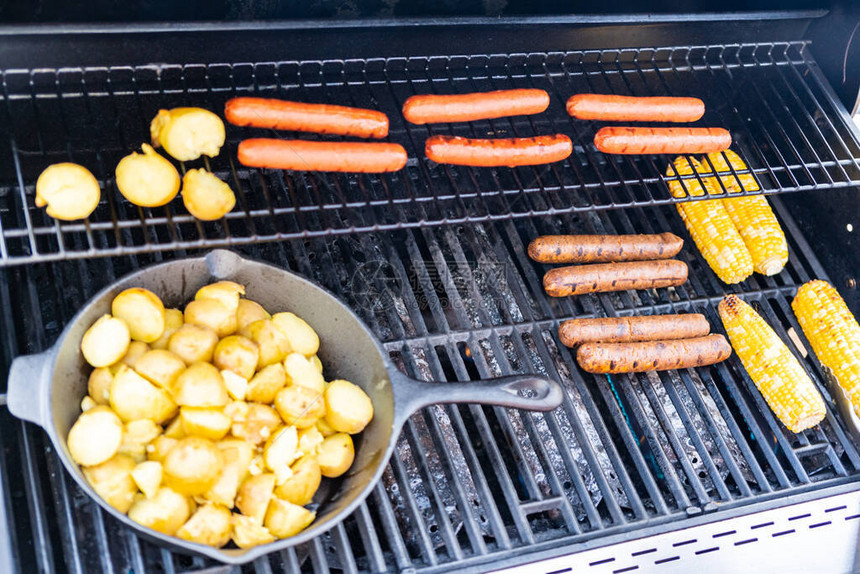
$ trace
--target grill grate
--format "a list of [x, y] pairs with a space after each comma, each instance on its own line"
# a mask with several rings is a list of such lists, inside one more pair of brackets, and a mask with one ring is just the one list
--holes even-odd
[[[336, 292], [370, 324], [400, 368], [419, 379], [466, 380], [513, 372], [542, 372], [560, 381], [566, 390], [563, 408], [546, 414], [468, 405], [431, 407], [410, 418], [388, 468], [368, 501], [340, 526], [303, 547], [268, 556], [242, 569], [246, 572], [442, 570], [527, 560], [531, 552], [564, 550], [677, 528], [689, 517], [709, 513], [717, 518], [778, 504], [788, 496], [832, 489], [857, 480], [860, 456], [827, 394], [831, 413], [820, 427], [795, 435], [786, 432], [772, 416], [735, 357], [719, 365], [693, 370], [608, 378], [580, 373], [569, 350], [556, 344], [556, 325], [565, 318], [695, 310], [706, 314], [715, 330], [722, 330], [714, 306], [725, 291], [737, 292], [755, 305], [784, 338], [791, 327], [800, 332], [788, 305], [798, 283], [826, 275], [778, 197], [772, 201], [789, 238], [790, 260], [785, 272], [773, 277], [756, 276], [728, 289], [718, 283], [690, 242], [674, 208], [665, 206], [557, 215], [552, 217], [296, 240], [252, 247], [243, 252], [298, 271]], [[5, 410], [0, 415], [0, 469], [10, 523], [22, 571], [182, 572], [215, 567], [213, 562], [169, 553], [140, 539], [102, 513], [66, 475], [42, 431], [13, 420]], [[688, 239], [681, 256], [691, 268], [689, 281], [679, 288], [550, 299], [543, 294], [539, 278], [546, 267], [530, 262], [523, 248], [534, 235], [549, 233], [651, 233], [668, 229]], [[188, 252], [11, 267], [0, 272], [0, 301], [4, 302], [0, 373], [14, 355], [41, 350], [54, 341], [75, 310], [107, 282], [136, 268]], [[817, 383], [821, 381], [820, 365], [811, 356], [804, 361]]]
[[[804, 42], [774, 43], [494, 55], [371, 59], [12, 70], [2, 71], [0, 133], [0, 265], [258, 243], [270, 241], [505, 220], [674, 203], [664, 173], [668, 156], [609, 157], [596, 152], [591, 143], [596, 125], [570, 119], [563, 109], [566, 97], [580, 91], [642, 95], [700, 95], [709, 103], [702, 125], [730, 128], [738, 151], [747, 159], [765, 194], [860, 185], [860, 144], [845, 111], [838, 105]], [[411, 158], [406, 168], [397, 174], [351, 176], [244, 169], [233, 160], [239, 140], [252, 135], [268, 135], [262, 130], [228, 128], [228, 141], [221, 156], [206, 164], [237, 190], [238, 205], [224, 220], [208, 223], [194, 221], [177, 199], [165, 208], [145, 209], [131, 206], [119, 194], [110, 175], [119, 159], [148, 138], [148, 122], [159, 108], [198, 104], [220, 111], [227, 98], [244, 93], [379, 108], [391, 117], [391, 140], [405, 145]], [[556, 132], [571, 134], [576, 149], [567, 161], [549, 166], [491, 170], [436, 165], [423, 158], [423, 141], [431, 132], [473, 136], [526, 136]], [[415, 126], [402, 121], [400, 104], [414, 93], [445, 93], [535, 86], [549, 91], [553, 100], [546, 114], [449, 126]], [[103, 202], [86, 222], [58, 223], [33, 205], [35, 180], [47, 163], [72, 160], [90, 167], [103, 184]]]

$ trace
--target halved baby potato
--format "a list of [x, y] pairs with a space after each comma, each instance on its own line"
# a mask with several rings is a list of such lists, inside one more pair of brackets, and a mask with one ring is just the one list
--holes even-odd
[[164, 468], [164, 482], [179, 493], [191, 496], [202, 495], [214, 484], [223, 466], [222, 454], [212, 441], [198, 437], [187, 437], [178, 441], [168, 452], [163, 462]]
[[270, 543], [275, 541], [275, 537], [263, 526], [250, 517], [237, 514], [233, 514], [232, 519], [232, 526], [233, 528], [231, 538], [238, 547], [244, 549]]
[[146, 458], [146, 447], [162, 433], [162, 428], [149, 419], [138, 419], [127, 423], [124, 427], [122, 441], [120, 446], [118, 452], [129, 456], [137, 463], [143, 462]]
[[166, 390], [172, 391], [175, 381], [186, 368], [184, 361], [177, 355], [165, 349], [155, 349], [146, 353], [137, 360], [134, 365], [134, 370], [140, 375], [152, 383]]
[[132, 340], [125, 354], [120, 361], [114, 364], [109, 367], [112, 373], [116, 373], [120, 365], [125, 365], [131, 368], [133, 368], [138, 359], [150, 350], [150, 348], [148, 344], [141, 341]]
[[276, 480], [275, 474], [269, 473], [264, 473], [254, 476], [250, 476], [244, 481], [239, 490], [235, 503], [236, 508], [243, 514], [251, 518], [258, 524], [262, 524], [269, 504], [272, 499]]
[[315, 513], [303, 507], [278, 498], [273, 498], [266, 512], [264, 526], [274, 535], [279, 538], [286, 538], [297, 534], [309, 526], [316, 517]]
[[282, 424], [282, 419], [272, 407], [258, 403], [246, 403], [237, 401], [225, 408], [225, 412], [233, 421], [231, 429], [233, 436], [246, 440], [254, 445], [258, 445], [268, 439], [274, 429]]
[[212, 330], [220, 337], [225, 337], [235, 332], [237, 327], [236, 313], [218, 299], [200, 299], [191, 302], [185, 307], [184, 318], [186, 324], [192, 324], [208, 328]]
[[231, 398], [237, 401], [244, 401], [248, 386], [248, 380], [240, 376], [229, 370], [224, 369], [220, 371], [224, 380], [225, 386]]
[[258, 364], [258, 369], [274, 363], [283, 361], [286, 356], [290, 351], [289, 341], [286, 335], [273, 324], [271, 320], [266, 319], [256, 321], [246, 326], [240, 333], [242, 335], [253, 341], [258, 345], [260, 354]]
[[272, 322], [287, 335], [292, 351], [308, 356], [316, 354], [319, 348], [319, 337], [312, 327], [305, 321], [293, 313], [289, 312], [281, 312], [272, 316]]
[[214, 157], [218, 155], [225, 140], [225, 128], [223, 122], [214, 112], [198, 107], [179, 107], [168, 110], [162, 108], [150, 124], [150, 133], [153, 147], [162, 147], [170, 155], [179, 161], [192, 161], [203, 155]]
[[349, 434], [343, 433], [337, 433], [328, 437], [322, 442], [317, 458], [322, 475], [331, 478], [340, 476], [346, 472], [352, 464], [354, 459], [354, 447], [353, 442]]
[[129, 518], [146, 527], [171, 536], [188, 520], [191, 510], [190, 502], [187, 497], [166, 486], [162, 486], [151, 499], [140, 495], [128, 511]]
[[225, 506], [232, 509], [240, 486], [248, 475], [248, 468], [254, 456], [254, 447], [248, 442], [242, 439], [228, 438], [215, 443], [221, 452], [224, 465], [216, 481], [203, 496], [208, 500]]
[[274, 473], [276, 478], [276, 484], [283, 484], [292, 474], [290, 466], [294, 460], [298, 458], [298, 440], [297, 431], [294, 426], [285, 426], [276, 430], [267, 441], [263, 451], [263, 459], [266, 467]]
[[358, 386], [348, 381], [340, 379], [329, 382], [325, 391], [325, 420], [333, 429], [350, 434], [355, 434], [361, 432], [373, 417], [374, 412], [372, 403], [368, 395]]
[[218, 408], [204, 408], [183, 406], [180, 410], [180, 420], [185, 434], [189, 436], [196, 436], [215, 441], [219, 440], [225, 436], [229, 431], [232, 423], [231, 419], [227, 416]]
[[303, 506], [311, 502], [321, 483], [321, 473], [319, 464], [316, 457], [305, 455], [291, 466], [292, 476], [276, 487], [275, 492], [276, 496], [294, 504]]
[[154, 440], [151, 444], [147, 446], [147, 459], [154, 461], [163, 462], [166, 457], [168, 452], [179, 442], [179, 439], [169, 437], [165, 435], [161, 435]]
[[238, 335], [230, 335], [221, 339], [214, 349], [213, 358], [213, 364], [220, 370], [228, 370], [247, 380], [253, 378], [259, 359], [259, 348], [256, 343], [245, 337]]
[[155, 341], [150, 343], [151, 349], [167, 349], [170, 337], [184, 324], [184, 317], [183, 312], [178, 309], [166, 308], [165, 311], [165, 327], [161, 336]]
[[237, 308], [237, 324], [240, 331], [249, 325], [259, 320], [271, 319], [271, 315], [257, 302], [247, 299], [240, 299]]
[[121, 319], [105, 314], [98, 319], [84, 334], [81, 343], [81, 351], [86, 361], [93, 367], [107, 367], [121, 360], [130, 345], [131, 337], [128, 325]]
[[113, 381], [114, 376], [108, 367], [100, 367], [93, 370], [90, 375], [88, 381], [88, 394], [96, 403], [104, 405], [109, 404], [110, 392], [110, 387]]
[[220, 301], [235, 313], [238, 310], [240, 297], [245, 294], [245, 287], [239, 284], [231, 281], [220, 281], [201, 287], [195, 294], [195, 300], [208, 299], [215, 299]]
[[299, 385], [292, 385], [278, 391], [275, 400], [275, 405], [279, 413], [286, 424], [302, 428], [313, 426], [317, 420], [325, 415], [325, 401], [322, 394], [310, 388]]
[[115, 177], [116, 186], [122, 195], [133, 204], [144, 207], [157, 207], [169, 203], [178, 193], [180, 186], [180, 177], [178, 171], [167, 159], [160, 155], [149, 145], [144, 143], [141, 147], [143, 154], [134, 152], [120, 160], [116, 168]]
[[84, 476], [99, 496], [105, 500], [109, 505], [124, 513], [128, 512], [132, 505], [138, 489], [132, 477], [132, 472], [135, 467], [135, 463], [129, 456], [119, 454], [98, 465], [85, 467], [83, 469]]
[[212, 330], [206, 327], [192, 324], [183, 324], [170, 338], [168, 344], [168, 350], [178, 356], [188, 365], [197, 362], [208, 362], [212, 360], [214, 350], [219, 340], [218, 335]]
[[110, 393], [110, 405], [119, 417], [125, 422], [147, 418], [159, 424], [169, 419], [175, 414], [177, 406], [170, 394], [163, 389], [157, 387], [132, 370], [123, 365], [114, 377]]
[[191, 365], [178, 376], [173, 386], [173, 392], [176, 403], [181, 406], [200, 407], [222, 407], [228, 404], [230, 400], [220, 371], [210, 363], [204, 362], [198, 362]]
[[262, 403], [272, 403], [279, 390], [284, 387], [286, 380], [286, 373], [281, 363], [275, 363], [262, 368], [250, 381], [245, 396], [246, 400]]
[[299, 353], [291, 353], [284, 359], [284, 364], [287, 376], [287, 380], [289, 384], [307, 387], [318, 393], [324, 392], [325, 388], [325, 381], [321, 372], [310, 359]]
[[297, 431], [299, 443], [298, 448], [300, 455], [317, 455], [319, 448], [325, 437], [316, 426], [311, 426]]
[[119, 417], [108, 406], [97, 406], [80, 415], [69, 431], [67, 443], [72, 459], [79, 464], [86, 466], [98, 465], [114, 457], [122, 443], [123, 427]]
[[159, 297], [149, 290], [141, 288], [129, 288], [118, 294], [112, 301], [111, 310], [113, 316], [123, 320], [127, 324], [132, 339], [147, 343], [157, 341], [164, 332], [165, 324], [165, 308]]
[[202, 169], [192, 169], [187, 171], [183, 179], [183, 184], [181, 196], [184, 204], [189, 213], [196, 218], [203, 221], [214, 221], [222, 218], [234, 208], [236, 203], [236, 197], [229, 185], [212, 173]]
[[40, 207], [47, 206], [46, 213], [53, 218], [68, 221], [87, 218], [97, 208], [100, 198], [101, 191], [98, 182], [91, 172], [82, 166], [68, 162], [49, 165], [42, 173], [37, 180], [36, 187], [35, 206]]
[[163, 477], [163, 467], [161, 463], [157, 461], [145, 461], [137, 464], [134, 468], [131, 473], [132, 478], [139, 489], [148, 498], [154, 497], [157, 493], [161, 485]]
[[309, 357], [309, 359], [314, 366], [318, 371], [321, 375], [323, 372], [323, 366], [321, 361], [317, 355], [312, 355], [314, 356]]
[[223, 505], [208, 503], [199, 507], [183, 526], [177, 531], [176, 536], [182, 539], [219, 548], [224, 545], [231, 539], [231, 512]]

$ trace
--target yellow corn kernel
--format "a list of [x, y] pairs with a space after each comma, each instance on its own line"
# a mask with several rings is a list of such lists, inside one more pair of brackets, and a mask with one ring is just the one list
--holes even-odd
[[[720, 199], [679, 203], [676, 207], [696, 245], [708, 264], [721, 280], [728, 284], [738, 283], [749, 277], [753, 271], [752, 257], [742, 238], [731, 219]], [[682, 198], [686, 196], [702, 196], [706, 193], [698, 179], [688, 179], [669, 182], [670, 193], [676, 198]], [[700, 174], [711, 173], [693, 158], [692, 165], [683, 157], [678, 157], [667, 169], [667, 175], [671, 177], [678, 175], [692, 175], [694, 169]]]
[[819, 392], [797, 359], [774, 331], [752, 307], [734, 295], [727, 295], [719, 305], [719, 313], [732, 346], [748, 374], [777, 418], [791, 431], [797, 433], [819, 424], [826, 416], [826, 407]]
[[851, 403], [855, 413], [860, 417], [860, 326], [835, 288], [825, 281], [815, 280], [806, 283], [800, 287], [791, 305], [800, 325], [814, 352], [822, 364], [830, 369], [839, 385]]
[[[731, 219], [744, 241], [752, 257], [754, 271], [769, 276], [781, 272], [788, 260], [788, 249], [786, 237], [766, 198], [762, 196], [746, 196], [748, 197], [728, 198], [721, 200]], [[708, 178], [703, 181], [710, 194], [723, 194], [723, 187], [731, 194], [747, 191], [756, 191], [760, 189], [752, 174], [731, 174], [730, 166], [736, 171], [749, 169], [741, 158], [733, 151], [727, 150], [723, 152], [708, 153], [707, 159], [718, 174], [728, 173], [717, 178]]]

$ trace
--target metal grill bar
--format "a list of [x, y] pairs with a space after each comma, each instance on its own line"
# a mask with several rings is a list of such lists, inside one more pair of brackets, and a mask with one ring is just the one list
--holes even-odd
[[[666, 156], [612, 157], [597, 153], [590, 142], [597, 125], [571, 120], [564, 111], [564, 99], [579, 90], [647, 95], [701, 95], [710, 103], [702, 125], [722, 125], [732, 130], [736, 148], [751, 166], [733, 174], [753, 173], [765, 194], [860, 185], [860, 141], [844, 110], [836, 104], [804, 42], [778, 43], [436, 57], [208, 64], [1, 71], [5, 134], [0, 137], [0, 164], [11, 178], [0, 179], [0, 266], [47, 261], [250, 244], [296, 238], [335, 237], [361, 232], [405, 230], [463, 223], [488, 222], [700, 200], [670, 197], [667, 185], [671, 179], [688, 180], [697, 176], [665, 176]], [[245, 94], [297, 98], [379, 108], [391, 117], [391, 140], [405, 145], [412, 159], [399, 174], [350, 176], [246, 169], [234, 161], [238, 140], [265, 132], [230, 127], [224, 153], [207, 164], [237, 190], [238, 207], [219, 222], [196, 222], [177, 201], [161, 209], [134, 208], [118, 194], [111, 175], [118, 159], [148, 137], [148, 119], [161, 107], [199, 103], [218, 111], [228, 97]], [[435, 165], [423, 157], [423, 141], [429, 133], [526, 136], [557, 131], [570, 134], [577, 145], [567, 161], [549, 166], [508, 169], [480, 169]], [[495, 89], [536, 86], [550, 91], [553, 99], [547, 114], [436, 127], [410, 125], [400, 117], [399, 107], [408, 95]], [[35, 179], [46, 164], [58, 161], [77, 161], [91, 168], [103, 184], [103, 204], [84, 222], [57, 222], [33, 206]]]

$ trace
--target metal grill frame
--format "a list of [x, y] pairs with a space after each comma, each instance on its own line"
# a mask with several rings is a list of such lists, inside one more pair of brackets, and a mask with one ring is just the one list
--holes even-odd
[[[811, 56], [806, 41], [457, 56], [401, 57], [334, 60], [58, 68], [2, 71], [1, 124], [9, 125], [8, 144], [0, 137], [0, 158], [16, 175], [0, 191], [0, 266], [77, 258], [124, 255], [189, 248], [233, 246], [291, 239], [522, 218], [695, 201], [705, 197], [672, 198], [667, 183], [680, 179], [683, 186], [697, 175], [666, 176], [667, 156], [608, 156], [595, 152], [591, 139], [599, 124], [570, 119], [564, 111], [564, 99], [578, 91], [604, 91], [642, 95], [688, 94], [691, 85], [701, 85], [709, 111], [699, 124], [731, 127], [736, 148], [752, 167], [732, 174], [752, 173], [759, 182], [763, 194], [848, 187], [860, 184], [860, 138]], [[225, 99], [237, 95], [294, 97], [379, 108], [391, 117], [391, 140], [405, 145], [411, 158], [402, 172], [380, 176], [342, 176], [245, 169], [234, 160], [238, 140], [270, 132], [230, 127], [222, 156], [203, 163], [227, 180], [237, 192], [238, 206], [221, 221], [203, 224], [187, 214], [178, 199], [162, 209], [134, 208], [120, 196], [111, 178], [115, 162], [148, 137], [148, 121], [157, 108], [199, 102], [219, 111]], [[523, 136], [554, 132], [571, 134], [575, 152], [567, 161], [549, 166], [491, 170], [438, 165], [423, 158], [423, 139], [432, 134]], [[509, 87], [541, 87], [549, 90], [553, 101], [547, 114], [457, 125], [413, 126], [401, 118], [399, 108], [405, 98], [416, 93], [496, 89]], [[92, 217], [82, 222], [58, 223], [33, 205], [35, 178], [44, 166], [55, 161], [81, 161], [93, 169], [103, 186], [103, 202]], [[536, 195], [555, 198], [547, 206], [536, 207]], [[768, 77], [780, 84], [765, 88]], [[36, 123], [35, 139], [27, 130]], [[416, 218], [414, 204], [423, 208]]]

